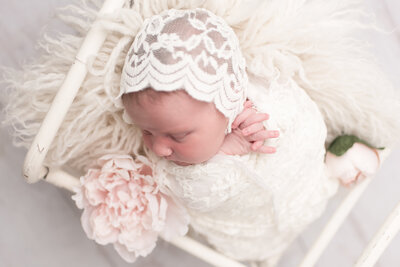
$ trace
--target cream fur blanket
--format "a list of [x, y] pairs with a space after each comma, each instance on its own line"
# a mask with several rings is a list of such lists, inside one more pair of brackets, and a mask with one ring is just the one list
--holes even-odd
[[[356, 135], [376, 146], [392, 146], [400, 132], [399, 127], [400, 102], [397, 94], [377, 65], [363, 42], [354, 38], [354, 33], [363, 28], [374, 28], [372, 20], [359, 6], [360, 1], [346, 0], [298, 0], [262, 1], [228, 0], [220, 1], [149, 0], [145, 1], [127, 1], [125, 7], [106, 17], [102, 17], [99, 23], [110, 33], [98, 55], [94, 55], [88, 64], [89, 72], [50, 149], [45, 164], [52, 166], [67, 165], [78, 171], [86, 171], [95, 160], [105, 154], [112, 153], [136, 154], [141, 153], [140, 133], [136, 127], [125, 122], [122, 115], [123, 109], [121, 102], [116, 97], [119, 93], [120, 72], [128, 49], [144, 19], [169, 8], [184, 9], [198, 7], [203, 7], [224, 18], [237, 34], [243, 54], [246, 58], [249, 75], [267, 80], [279, 78], [284, 80], [290, 78], [297, 82], [317, 104], [324, 118], [328, 130], [327, 145], [335, 137], [343, 133]], [[23, 70], [6, 70], [4, 80], [8, 85], [4, 122], [14, 128], [14, 144], [29, 147], [58, 89], [62, 83], [89, 28], [96, 17], [101, 1], [82, 1], [59, 10], [59, 18], [73, 28], [73, 34], [60, 34], [56, 37], [44, 36], [40, 43], [42, 55], [34, 62], [25, 66]]]

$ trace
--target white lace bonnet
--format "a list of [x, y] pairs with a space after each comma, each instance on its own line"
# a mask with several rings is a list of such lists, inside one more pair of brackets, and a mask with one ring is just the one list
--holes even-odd
[[248, 80], [245, 60], [241, 53], [238, 40], [233, 30], [223, 19], [202, 8], [187, 10], [170, 9], [146, 19], [129, 50], [126, 58], [121, 77], [121, 94], [141, 91], [149, 87], [157, 91], [171, 91], [183, 89], [191, 96], [200, 101], [213, 102], [218, 110], [229, 119], [227, 133], [231, 132], [231, 125], [237, 115], [241, 112], [246, 96], [246, 91]]

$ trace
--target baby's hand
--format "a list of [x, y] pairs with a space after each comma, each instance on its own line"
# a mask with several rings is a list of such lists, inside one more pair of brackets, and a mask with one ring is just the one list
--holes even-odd
[[253, 151], [263, 153], [275, 153], [276, 149], [273, 147], [263, 146], [265, 139], [279, 137], [279, 131], [267, 131], [262, 122], [269, 118], [268, 114], [262, 113], [257, 113], [251, 101], [246, 101], [244, 105], [244, 109], [236, 118], [232, 124], [232, 132], [226, 136], [223, 144], [220, 150], [220, 154], [237, 155], [242, 155], [247, 154]]
[[275, 138], [279, 136], [279, 131], [267, 131], [264, 126], [262, 122], [269, 119], [269, 115], [265, 113], [257, 113], [257, 110], [253, 107], [253, 103], [249, 100], [244, 103], [245, 109], [238, 115], [232, 124], [232, 129], [240, 129], [242, 134], [248, 142], [252, 143], [251, 150], [263, 153], [275, 153], [276, 149], [273, 147], [263, 146], [264, 141], [269, 138]]

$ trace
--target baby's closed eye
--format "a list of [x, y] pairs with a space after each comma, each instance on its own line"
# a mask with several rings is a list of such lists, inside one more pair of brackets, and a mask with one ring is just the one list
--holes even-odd
[[190, 133], [191, 132], [187, 132], [185, 133], [170, 135], [171, 139], [172, 139], [177, 142], [180, 142], [184, 140]]
[[[164, 135], [176, 142], [182, 142], [190, 133], [191, 135], [191, 131], [187, 131], [189, 132], [185, 132], [174, 134], [168, 134]], [[153, 135], [150, 131], [146, 130], [142, 130], [143, 137], [144, 136], [149, 136]]]

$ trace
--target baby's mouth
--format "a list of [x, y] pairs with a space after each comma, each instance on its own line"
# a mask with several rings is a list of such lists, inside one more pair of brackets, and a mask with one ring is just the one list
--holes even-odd
[[167, 157], [165, 157], [165, 159], [174, 163], [177, 165], [182, 166], [187, 166], [192, 165], [192, 164], [184, 162], [174, 160]]
[[175, 160], [170, 156], [165, 157], [163, 158], [174, 163], [177, 165], [182, 166], [188, 166], [193, 164], [189, 163], [188, 163], [180, 161]]
[[173, 161], [174, 163], [180, 166], [188, 166], [193, 164], [183, 162], [175, 161]]

